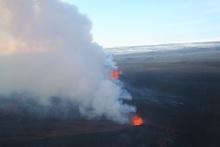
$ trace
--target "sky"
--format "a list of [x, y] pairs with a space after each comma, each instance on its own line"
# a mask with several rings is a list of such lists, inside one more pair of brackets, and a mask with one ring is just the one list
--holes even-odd
[[103, 46], [104, 47], [110, 47], [127, 46], [159, 44], [174, 43], [190, 42], [213, 41], [220, 41], [220, 0], [146, 0], [65, 0], [77, 6], [80, 12], [88, 16], [93, 24], [92, 31], [94, 41]]

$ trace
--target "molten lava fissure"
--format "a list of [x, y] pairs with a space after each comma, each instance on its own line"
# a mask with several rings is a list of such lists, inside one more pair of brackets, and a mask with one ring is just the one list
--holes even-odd
[[140, 126], [144, 124], [144, 122], [143, 118], [137, 115], [135, 115], [132, 119], [132, 125], [135, 126]]
[[111, 74], [111, 76], [113, 79], [117, 80], [121, 77], [119, 76], [123, 73], [119, 70], [113, 70]]

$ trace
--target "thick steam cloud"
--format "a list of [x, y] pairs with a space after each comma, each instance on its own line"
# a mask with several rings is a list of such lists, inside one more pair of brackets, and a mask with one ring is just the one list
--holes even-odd
[[91, 26], [91, 22], [83, 15], [79, 14], [77, 8], [72, 5], [67, 4], [58, 0], [0, 0], [0, 90], [0, 95], [8, 96], [12, 94], [22, 94], [27, 96], [34, 97], [41, 103], [45, 105], [50, 105], [50, 98], [55, 96], [74, 103], [82, 115], [90, 118], [103, 117], [125, 124], [128, 120], [128, 115], [136, 110], [135, 108], [123, 103], [123, 99], [131, 99], [124, 89], [123, 91], [122, 84], [118, 81], [111, 80], [110, 74], [111, 70], [115, 68], [115, 63], [111, 60], [110, 56], [105, 53], [100, 46], [93, 42], [90, 32]]

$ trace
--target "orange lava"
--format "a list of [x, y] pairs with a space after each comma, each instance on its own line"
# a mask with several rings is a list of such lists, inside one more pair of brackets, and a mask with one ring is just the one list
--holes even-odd
[[132, 119], [132, 125], [135, 126], [140, 126], [144, 124], [144, 122], [143, 118], [137, 115], [135, 115]]
[[118, 80], [120, 78], [121, 72], [120, 70], [113, 70], [111, 74], [112, 78], [116, 80]]

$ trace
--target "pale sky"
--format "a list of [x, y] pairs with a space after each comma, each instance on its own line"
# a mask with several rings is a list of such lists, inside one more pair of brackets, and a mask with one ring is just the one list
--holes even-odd
[[169, 43], [204, 41], [220, 41], [220, 0], [64, 0], [69, 1], [76, 5], [81, 13], [85, 14], [89, 17], [93, 24], [92, 33], [95, 41], [99, 44], [105, 47], [127, 46], [138, 45], [160, 44]]

